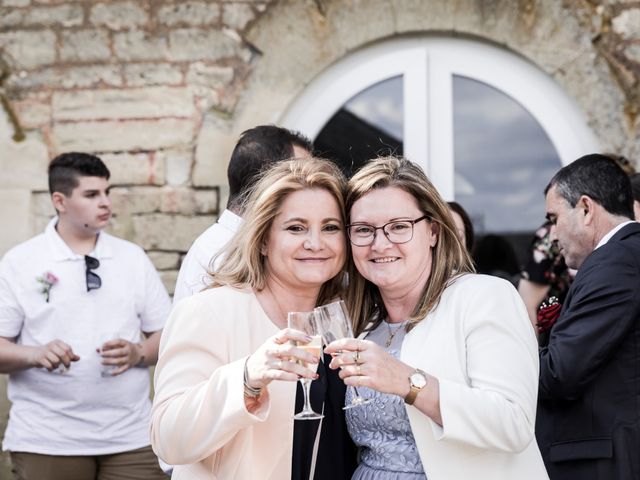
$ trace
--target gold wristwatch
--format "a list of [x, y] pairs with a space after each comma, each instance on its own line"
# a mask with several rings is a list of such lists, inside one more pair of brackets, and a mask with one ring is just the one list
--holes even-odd
[[425, 372], [419, 369], [417, 369], [409, 375], [410, 391], [404, 399], [404, 402], [409, 405], [413, 404], [418, 394], [427, 384], [427, 376]]

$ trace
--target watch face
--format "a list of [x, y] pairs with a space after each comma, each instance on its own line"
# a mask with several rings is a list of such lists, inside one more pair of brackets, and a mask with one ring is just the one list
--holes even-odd
[[426, 377], [420, 372], [414, 372], [410, 377], [411, 384], [416, 387], [421, 389], [422, 388], [426, 385], [427, 381]]

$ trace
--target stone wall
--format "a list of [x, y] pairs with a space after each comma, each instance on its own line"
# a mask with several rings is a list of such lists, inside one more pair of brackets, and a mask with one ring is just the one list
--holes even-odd
[[[615, 84], [609, 88], [619, 90], [625, 98], [621, 114], [623, 125], [623, 145], [612, 150], [627, 154], [640, 168], [640, 1], [620, 0], [564, 0], [567, 8], [578, 21], [581, 28], [589, 37], [591, 49], [590, 53], [595, 58], [602, 58], [607, 64]], [[593, 103], [598, 100], [593, 98]]]

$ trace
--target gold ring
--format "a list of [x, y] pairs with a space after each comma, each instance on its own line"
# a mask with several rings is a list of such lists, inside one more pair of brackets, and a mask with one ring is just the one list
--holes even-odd
[[352, 355], [353, 362], [357, 365], [359, 362], [359, 351], [357, 351]]

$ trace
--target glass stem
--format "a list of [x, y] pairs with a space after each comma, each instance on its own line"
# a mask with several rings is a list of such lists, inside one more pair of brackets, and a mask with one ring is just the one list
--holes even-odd
[[307, 378], [303, 378], [299, 380], [302, 384], [303, 388], [304, 400], [303, 413], [309, 413], [313, 412], [310, 403], [310, 393], [311, 379]]

